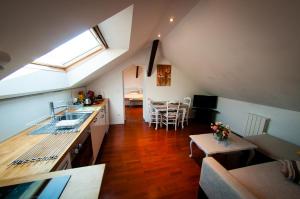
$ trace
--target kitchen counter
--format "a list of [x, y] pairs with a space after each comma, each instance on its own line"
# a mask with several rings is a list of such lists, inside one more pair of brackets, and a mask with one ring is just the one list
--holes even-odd
[[71, 199], [80, 198], [87, 198], [91, 199], [94, 198], [98, 198], [99, 194], [105, 167], [105, 164], [97, 165], [72, 169], [65, 170], [53, 172], [28, 176], [11, 180], [0, 180], [0, 187], [29, 182], [37, 180], [41, 180], [55, 177], [67, 175], [71, 175], [71, 177], [60, 197], [60, 199], [67, 198], [73, 198]]
[[27, 129], [16, 135], [1, 143], [0, 144], [0, 180], [16, 178], [32, 175], [38, 174], [47, 173], [54, 170], [60, 163], [66, 155], [69, 150], [73, 144], [78, 140], [80, 136], [84, 131], [91, 123], [98, 113], [103, 106], [107, 105], [108, 101], [106, 98], [103, 102], [98, 105], [94, 105], [95, 110], [85, 121], [80, 127], [78, 132], [76, 132], [72, 142], [67, 146], [63, 153], [61, 153], [57, 159], [52, 160], [28, 163], [21, 165], [12, 166], [8, 166], [11, 162], [18, 158], [22, 154], [30, 149], [44, 138], [50, 134], [30, 135], [30, 133], [37, 127], [35, 126]]

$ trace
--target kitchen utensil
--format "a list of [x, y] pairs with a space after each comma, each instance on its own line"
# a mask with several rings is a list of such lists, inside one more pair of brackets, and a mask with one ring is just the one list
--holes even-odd
[[86, 98], [84, 102], [85, 105], [91, 105], [92, 104], [91, 99], [87, 98]]
[[73, 98], [73, 104], [74, 104], [78, 103], [78, 98]]

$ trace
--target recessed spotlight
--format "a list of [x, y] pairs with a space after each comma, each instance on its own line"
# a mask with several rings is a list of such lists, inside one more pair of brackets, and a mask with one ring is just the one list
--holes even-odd
[[172, 17], [170, 17], [169, 21], [172, 23], [174, 20], [174, 18]]
[[159, 34], [156, 36], [160, 38], [161, 36], [161, 34]]
[[0, 66], [2, 67], [0, 67], [2, 71], [4, 69], [4, 65], [5, 65], [9, 62], [11, 61], [11, 56], [7, 53], [3, 51], [0, 50]]

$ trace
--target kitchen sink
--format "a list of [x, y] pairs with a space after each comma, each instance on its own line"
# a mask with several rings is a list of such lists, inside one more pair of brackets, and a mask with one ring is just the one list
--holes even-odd
[[56, 127], [60, 129], [65, 129], [69, 128], [70, 129], [75, 127], [80, 124], [82, 124], [89, 115], [88, 113], [69, 112], [66, 112], [62, 115], [59, 115], [55, 117], [55, 119], [57, 122], [55, 124]]
[[78, 132], [79, 128], [84, 121], [93, 113], [91, 112], [65, 112], [65, 113], [61, 115], [57, 115], [49, 122], [44, 125], [43, 125], [30, 133], [32, 135], [42, 134], [61, 133], [67, 133]]
[[87, 116], [87, 115], [89, 116], [90, 114], [89, 113], [75, 112], [66, 112], [62, 115], [59, 115], [55, 116], [55, 120], [59, 121], [66, 120], [74, 120], [81, 119]]

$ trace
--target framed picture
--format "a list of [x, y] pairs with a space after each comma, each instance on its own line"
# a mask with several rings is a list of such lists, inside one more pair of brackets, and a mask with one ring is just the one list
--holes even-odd
[[171, 84], [171, 65], [166, 65], [158, 64], [157, 67], [157, 86], [170, 86]]

